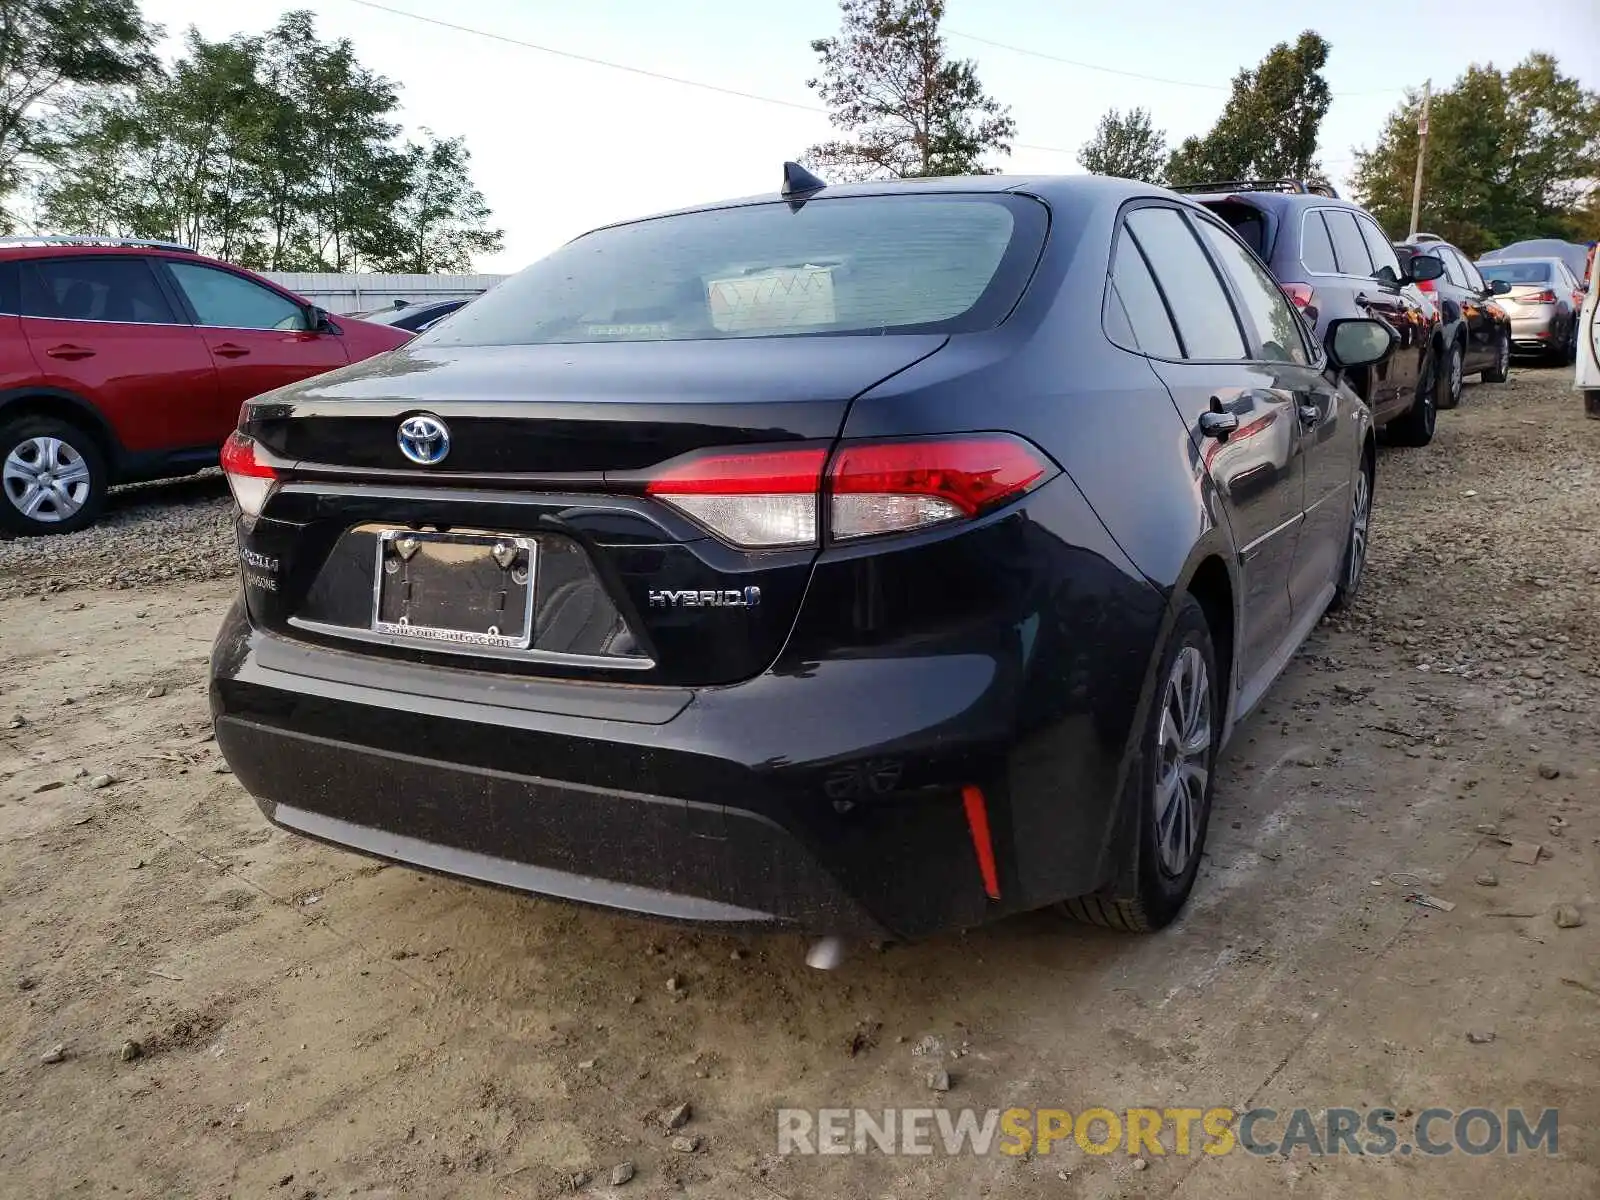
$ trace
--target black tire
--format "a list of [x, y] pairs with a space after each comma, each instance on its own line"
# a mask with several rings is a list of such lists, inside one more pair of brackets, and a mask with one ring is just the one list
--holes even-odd
[[1437, 417], [1437, 398], [1440, 388], [1419, 388], [1411, 406], [1403, 415], [1390, 421], [1386, 427], [1390, 439], [1397, 445], [1419, 447], [1428, 445], [1433, 439]]
[[1436, 394], [1436, 402], [1438, 410], [1450, 410], [1458, 407], [1462, 396], [1464, 376], [1464, 346], [1458, 339], [1452, 342], [1439, 365]]
[[1366, 564], [1374, 485], [1374, 465], [1371, 455], [1364, 453], [1361, 467], [1352, 495], [1351, 520], [1339, 578], [1329, 610], [1343, 609], [1351, 603], [1359, 591]]
[[[1149, 932], [1163, 928], [1178, 916], [1191, 893], [1203, 852], [1211, 808], [1223, 709], [1211, 633], [1202, 609], [1194, 597], [1185, 595], [1158, 665], [1156, 692], [1142, 728], [1125, 787], [1124, 802], [1132, 806], [1135, 828], [1122, 878], [1131, 881], [1122, 895], [1117, 888], [1063, 902], [1060, 909], [1074, 920], [1130, 932]], [[1204, 671], [1202, 694], [1204, 730], [1187, 722], [1178, 667], [1181, 659], [1189, 667], [1198, 662]], [[1186, 823], [1180, 828], [1169, 822], [1168, 853], [1164, 854], [1157, 810], [1164, 781], [1172, 781], [1169, 812]], [[1189, 745], [1203, 744], [1190, 759], [1183, 757], [1177, 744], [1164, 735], [1168, 729], [1190, 733]], [[1188, 847], [1180, 869], [1172, 866], [1178, 840]], [[1191, 769], [1203, 763], [1204, 778], [1197, 784]]]
[[[19, 536], [62, 534], [85, 528], [97, 519], [103, 507], [108, 483], [108, 470], [98, 443], [81, 427], [53, 417], [29, 415], [0, 424], [0, 532]], [[47, 463], [49, 454], [54, 453], [57, 473], [65, 469], [61, 486], [53, 473], [47, 495], [31, 515], [22, 506], [38, 496], [26, 473]]]

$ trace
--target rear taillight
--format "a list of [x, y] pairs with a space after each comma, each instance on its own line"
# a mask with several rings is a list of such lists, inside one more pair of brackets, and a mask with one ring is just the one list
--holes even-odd
[[1432, 279], [1426, 279], [1424, 280], [1417, 280], [1413, 283], [1419, 291], [1427, 293], [1434, 293], [1437, 292], [1436, 281]]
[[1009, 435], [990, 434], [925, 440], [854, 445], [846, 442], [836, 455], [829, 472], [831, 537], [841, 540], [910, 530], [953, 520], [976, 517], [1023, 494], [1054, 473], [1054, 466], [1031, 444]]
[[236, 430], [223, 445], [220, 462], [239, 509], [248, 516], [258, 516], [280, 477], [279, 472], [260, 457], [258, 444], [251, 438]]
[[669, 503], [730, 544], [751, 549], [776, 549], [818, 545], [820, 538], [820, 508], [827, 502], [830, 539], [840, 541], [907, 531], [978, 517], [1025, 494], [1057, 473], [1054, 464], [1027, 441], [1007, 434], [977, 434], [900, 441], [843, 443], [829, 466], [826, 450], [717, 451], [694, 455], [670, 464], [645, 485], [646, 493]]
[[1314, 292], [1311, 286], [1301, 283], [1286, 283], [1281, 285], [1282, 289], [1297, 309], [1304, 310], [1312, 304], [1314, 297]]
[[1525, 298], [1525, 303], [1552, 304], [1557, 303], [1557, 298], [1556, 294], [1553, 290], [1547, 289], [1533, 296]]
[[821, 447], [796, 450], [717, 452], [694, 456], [672, 465], [646, 485], [646, 493], [664, 499], [730, 543], [747, 548], [779, 548], [816, 544], [818, 529], [817, 502], [827, 451]]

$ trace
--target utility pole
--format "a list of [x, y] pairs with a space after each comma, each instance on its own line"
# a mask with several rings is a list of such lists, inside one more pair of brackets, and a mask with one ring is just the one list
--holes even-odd
[[1431, 96], [1431, 79], [1424, 83], [1422, 107], [1418, 128], [1419, 139], [1408, 237], [1414, 237], [1418, 229], [1425, 160], [1429, 130], [1429, 120]]

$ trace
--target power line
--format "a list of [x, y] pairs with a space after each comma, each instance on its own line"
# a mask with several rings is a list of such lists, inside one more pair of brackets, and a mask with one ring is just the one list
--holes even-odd
[[571, 60], [707, 91], [801, 111], [826, 114], [827, 110], [813, 105], [767, 96], [615, 62], [560, 49], [392, 7], [370, 0], [346, 0], [352, 4], [463, 33], [469, 34]]
[[[587, 64], [625, 72], [657, 80], [805, 112], [827, 115], [828, 110], [819, 106], [758, 94], [589, 56], [397, 8], [371, 0], [347, 0], [347, 2], [388, 14]], [[1034, 144], [1014, 143], [1015, 148], [1059, 154], [1077, 154], [1065, 148]]]
[[[945, 29], [946, 34], [988, 46], [1027, 56], [1093, 71], [1151, 82], [1206, 90], [1231, 91], [1232, 84], [1221, 84], [1177, 79], [1121, 69], [1064, 57], [1041, 51], [994, 40], [953, 29]], [[1333, 96], [1354, 96], [1403, 92], [1406, 88], [1383, 88], [1364, 91], [1335, 92]]]

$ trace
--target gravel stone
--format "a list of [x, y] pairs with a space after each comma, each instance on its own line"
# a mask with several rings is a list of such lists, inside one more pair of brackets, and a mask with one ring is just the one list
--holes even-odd
[[620, 1187], [632, 1180], [635, 1174], [634, 1164], [630, 1161], [624, 1161], [613, 1167], [610, 1176], [610, 1182], [613, 1187]]

